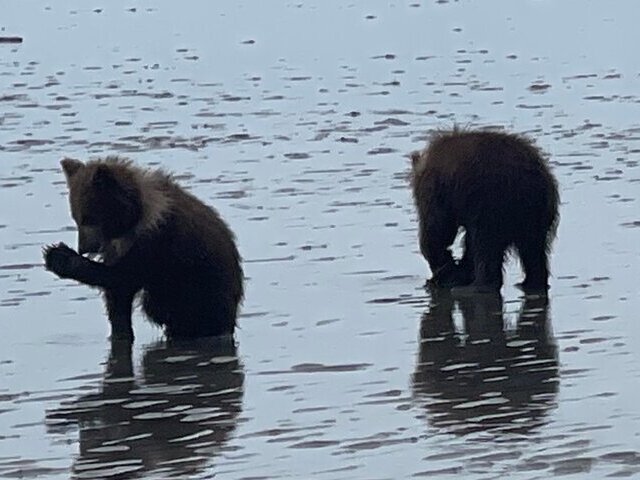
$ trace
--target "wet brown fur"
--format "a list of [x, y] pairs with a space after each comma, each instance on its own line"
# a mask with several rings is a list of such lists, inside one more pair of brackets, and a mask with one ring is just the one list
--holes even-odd
[[[548, 254], [557, 229], [559, 199], [557, 183], [540, 151], [526, 137], [497, 131], [476, 130], [470, 131], [457, 129], [450, 131], [438, 131], [432, 135], [428, 147], [412, 154], [412, 189], [419, 217], [421, 251], [429, 263], [433, 275], [432, 282], [438, 286], [451, 287], [471, 285], [480, 289], [499, 289], [502, 284], [502, 267], [506, 252], [513, 247], [521, 259], [526, 276], [522, 285], [525, 289], [546, 290], [548, 279]], [[460, 227], [465, 229], [465, 254], [459, 262], [454, 261], [449, 249]]]
[[[63, 278], [72, 278], [103, 290], [114, 337], [132, 337], [131, 313], [134, 296], [141, 291], [144, 311], [152, 321], [164, 327], [168, 335], [174, 337], [195, 337], [233, 333], [239, 304], [243, 296], [242, 271], [233, 233], [214, 209], [206, 205], [182, 188], [167, 174], [159, 170], [146, 170], [135, 166], [129, 161], [114, 156], [85, 163], [67, 158], [61, 162], [69, 186], [71, 211], [79, 232], [78, 254], [63, 244], [46, 248], [45, 255], [46, 267]], [[96, 262], [83, 257], [82, 253], [97, 254], [103, 262]]]

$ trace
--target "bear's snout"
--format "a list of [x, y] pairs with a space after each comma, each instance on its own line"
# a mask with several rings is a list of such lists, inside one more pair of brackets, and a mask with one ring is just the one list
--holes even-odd
[[102, 236], [99, 227], [90, 226], [84, 226], [79, 228], [78, 233], [78, 252], [81, 256], [86, 253], [99, 253], [102, 246]]

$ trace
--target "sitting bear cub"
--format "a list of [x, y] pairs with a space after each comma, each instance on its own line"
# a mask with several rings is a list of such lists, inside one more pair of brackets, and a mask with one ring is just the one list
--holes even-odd
[[[68, 184], [71, 212], [78, 228], [78, 253], [62, 243], [44, 248], [45, 267], [62, 278], [69, 278], [103, 290], [113, 337], [133, 339], [131, 322], [132, 306], [136, 294], [141, 292], [144, 311], [152, 321], [163, 327], [169, 337], [195, 337], [234, 333], [238, 305], [243, 296], [243, 275], [233, 234], [217, 212], [184, 190], [165, 173], [138, 168], [129, 161], [115, 157], [85, 163], [65, 158], [61, 163]], [[82, 254], [97, 254], [103, 261], [86, 259]]]
[[[432, 271], [431, 285], [443, 287], [461, 287], [473, 291], [495, 291], [501, 288], [503, 281], [503, 264], [506, 252], [513, 247], [519, 256], [525, 273], [525, 280], [519, 285], [527, 292], [545, 292], [548, 288], [548, 254], [557, 228], [559, 199], [557, 183], [541, 153], [531, 142], [521, 136], [495, 131], [454, 131], [434, 133], [428, 147], [422, 151], [412, 153], [412, 190], [419, 217], [419, 238], [420, 248]], [[464, 255], [457, 263], [449, 250], [460, 227], [465, 230]]]

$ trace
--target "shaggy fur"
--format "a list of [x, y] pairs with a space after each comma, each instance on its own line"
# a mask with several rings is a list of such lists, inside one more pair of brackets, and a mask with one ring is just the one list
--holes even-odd
[[[134, 338], [131, 323], [132, 304], [136, 293], [142, 292], [143, 309], [151, 320], [165, 328], [167, 335], [174, 337], [196, 337], [234, 333], [238, 306], [243, 296], [243, 275], [233, 234], [217, 212], [187, 192], [160, 170], [143, 170], [116, 156], [85, 163], [65, 158], [61, 163], [68, 184], [71, 213], [78, 227], [78, 253], [63, 244], [47, 247], [44, 252], [46, 268], [63, 278], [70, 278], [103, 290], [113, 337]], [[103, 260], [98, 262], [85, 258], [82, 254], [95, 254]]]
[[[495, 131], [454, 131], [437, 132], [432, 136], [428, 148], [412, 154], [412, 189], [419, 217], [419, 232], [421, 252], [427, 260], [433, 275], [431, 281], [435, 286], [449, 287], [470, 286], [477, 290], [499, 290], [503, 282], [502, 268], [506, 252], [512, 247], [518, 252], [526, 277], [521, 285], [524, 290], [546, 290], [548, 286], [548, 254], [557, 228], [559, 199], [557, 183], [539, 150], [527, 139], [521, 136]], [[460, 226], [465, 230], [465, 252], [459, 263], [453, 259], [450, 249]]]

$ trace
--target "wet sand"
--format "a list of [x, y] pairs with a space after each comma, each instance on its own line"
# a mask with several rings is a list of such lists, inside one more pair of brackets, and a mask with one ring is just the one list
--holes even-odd
[[[640, 130], [637, 59], [632, 50], [638, 39], [635, 2], [484, 2], [440, 0], [425, 2], [194, 3], [189, 6], [116, 1], [92, 6], [77, 0], [60, 5], [36, 1], [3, 9], [0, 36], [24, 39], [0, 48], [0, 478], [257, 478], [380, 479], [417, 478], [592, 478], [640, 476], [639, 350]], [[133, 350], [109, 344], [107, 323], [99, 293], [43, 271], [40, 247], [57, 240], [76, 245], [59, 160], [64, 156], [84, 158], [108, 154], [127, 155], [139, 164], [169, 169], [195, 194], [217, 208], [236, 232], [248, 281], [236, 346], [212, 344], [171, 345], [137, 312]], [[431, 294], [422, 287], [429, 271], [418, 251], [416, 219], [408, 186], [409, 152], [422, 146], [428, 130], [454, 124], [476, 127], [501, 126], [531, 135], [548, 154], [561, 188], [561, 222], [551, 261], [553, 275], [549, 300], [521, 298], [512, 285], [521, 278], [516, 260], [509, 263], [502, 296], [471, 299]]]

